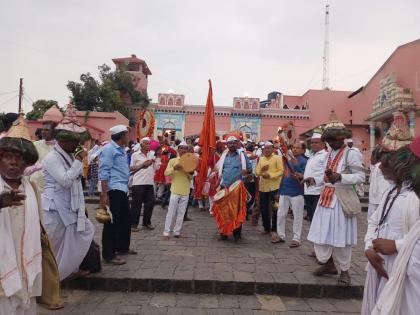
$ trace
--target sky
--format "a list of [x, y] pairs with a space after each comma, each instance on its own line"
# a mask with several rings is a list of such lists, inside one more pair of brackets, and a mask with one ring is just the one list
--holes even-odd
[[[105, 63], [113, 67], [112, 58], [127, 57], [133, 54], [146, 61], [152, 73], [149, 79], [148, 96], [156, 101], [158, 93], [171, 91], [185, 95], [185, 104], [198, 105], [205, 104], [208, 90], [207, 79], [212, 79], [215, 106], [231, 106], [235, 96], [259, 97], [262, 101], [270, 91], [278, 91], [288, 95], [300, 95], [309, 89], [319, 89], [322, 85], [322, 62], [324, 35], [324, 15], [326, 0], [152, 0], [87, 0], [58, 1], [54, 0], [0, 0], [0, 112], [17, 111], [17, 91], [20, 77], [24, 78], [24, 111], [30, 111], [33, 100], [42, 99], [54, 99], [62, 106], [68, 103], [70, 94], [66, 87], [68, 80], [77, 81], [82, 73], [90, 72], [97, 77], [97, 66]], [[329, 0], [330, 10], [330, 63], [329, 80], [331, 89], [353, 91], [366, 83], [398, 46], [420, 38], [420, 0]]]

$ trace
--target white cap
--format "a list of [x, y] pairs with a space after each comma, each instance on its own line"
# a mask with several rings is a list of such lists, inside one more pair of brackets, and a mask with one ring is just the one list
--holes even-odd
[[312, 137], [310, 138], [313, 139], [321, 139], [321, 136], [323, 136], [319, 133], [313, 133]]
[[123, 125], [117, 125], [112, 127], [108, 130], [112, 133], [110, 134], [113, 135], [123, 132], [128, 132], [128, 130], [127, 126]]
[[346, 139], [345, 138], [344, 143], [353, 143], [353, 140], [351, 139]]
[[266, 141], [264, 144], [264, 146], [273, 146], [273, 143], [269, 141]]
[[178, 146], [178, 148], [182, 146], [188, 146], [188, 144], [184, 141], [182, 141]]
[[239, 141], [237, 137], [233, 136], [229, 136], [227, 139], [227, 142], [235, 141]]
[[145, 137], [140, 140], [140, 144], [141, 144], [146, 141], [149, 141], [149, 143], [151, 139], [149, 137]]

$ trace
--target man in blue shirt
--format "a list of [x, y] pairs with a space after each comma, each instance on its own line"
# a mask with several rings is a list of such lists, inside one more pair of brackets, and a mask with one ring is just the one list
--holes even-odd
[[292, 147], [293, 158], [289, 163], [285, 165], [288, 175], [283, 177], [279, 192], [280, 193], [279, 206], [277, 214], [277, 232], [281, 242], [285, 242], [285, 229], [286, 219], [289, 207], [292, 209], [294, 218], [293, 227], [293, 238], [291, 243], [289, 246], [292, 248], [299, 247], [301, 243], [300, 240], [301, 236], [304, 206], [304, 187], [302, 183], [304, 171], [307, 163], [307, 159], [303, 157], [304, 149], [301, 143], [297, 142]]
[[[227, 145], [228, 151], [222, 154], [222, 156], [218, 163], [221, 170], [221, 188], [226, 188], [228, 187], [238, 180], [243, 180], [247, 176], [251, 174], [252, 170], [252, 166], [242, 147], [240, 145], [239, 139], [231, 135], [227, 140]], [[233, 234], [235, 242], [241, 239], [241, 235], [242, 225], [236, 229], [233, 230]], [[226, 240], [228, 235], [221, 235], [221, 240]]]
[[127, 146], [129, 141], [128, 128], [123, 125], [118, 125], [110, 128], [112, 141], [105, 146], [99, 157], [99, 177], [102, 187], [101, 202], [101, 206], [104, 207], [108, 205], [112, 215], [112, 222], [104, 224], [102, 236], [102, 255], [105, 261], [111, 264], [120, 265], [126, 262], [116, 254], [122, 255], [135, 254], [137, 252], [130, 250], [131, 226], [128, 193], [129, 167], [125, 150], [125, 146]]

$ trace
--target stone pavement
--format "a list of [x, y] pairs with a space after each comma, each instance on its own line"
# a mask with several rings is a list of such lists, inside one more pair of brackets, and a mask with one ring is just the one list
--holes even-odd
[[326, 298], [320, 299], [282, 297], [269, 295], [221, 295], [168, 293], [122, 292], [99, 292], [71, 290], [72, 291], [64, 291], [65, 299], [65, 308], [57, 311], [48, 311], [38, 306], [39, 315], [68, 315], [72, 314], [95, 315], [123, 315], [135, 314], [156, 315], [229, 315], [257, 315], [294, 314], [298, 315], [311, 314], [360, 314], [361, 301], [353, 299], [348, 300], [330, 299]]
[[[271, 244], [269, 235], [262, 234], [262, 226], [255, 227], [245, 222], [243, 229], [243, 241], [235, 244], [232, 239], [220, 242], [215, 222], [208, 212], [201, 212], [195, 208], [189, 208], [189, 215], [194, 221], [184, 223], [181, 239], [172, 238], [168, 241], [162, 241], [161, 238], [166, 211], [157, 205], [154, 210], [152, 221], [156, 227], [154, 231], [144, 230], [132, 234], [132, 248], [138, 251], [138, 255], [127, 257], [127, 264], [120, 266], [103, 265], [103, 272], [85, 278], [65, 283], [64, 288], [77, 289], [120, 291], [169, 292], [180, 293], [223, 294], [272, 294], [282, 296], [305, 297], [361, 298], [363, 293], [365, 258], [363, 252], [363, 238], [366, 228], [366, 213], [362, 213], [358, 216], [359, 226], [359, 244], [354, 248], [351, 268], [352, 284], [350, 288], [337, 287], [336, 276], [324, 277], [314, 277], [311, 272], [318, 267], [315, 260], [307, 256], [311, 249], [311, 244], [306, 240], [309, 224], [304, 220], [302, 247], [291, 250], [287, 245], [291, 238], [292, 218], [287, 219], [287, 242], [282, 244]], [[94, 218], [94, 205], [88, 205], [89, 213], [96, 226], [95, 240], [100, 244], [102, 227]]]

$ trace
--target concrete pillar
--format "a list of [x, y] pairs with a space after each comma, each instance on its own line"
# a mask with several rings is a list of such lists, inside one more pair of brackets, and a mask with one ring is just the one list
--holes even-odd
[[369, 123], [370, 135], [370, 152], [372, 152], [374, 150], [375, 146], [375, 123], [374, 121], [370, 121]]
[[413, 138], [415, 137], [415, 124], [416, 114], [413, 110], [408, 113], [409, 121], [409, 125], [410, 133]]

